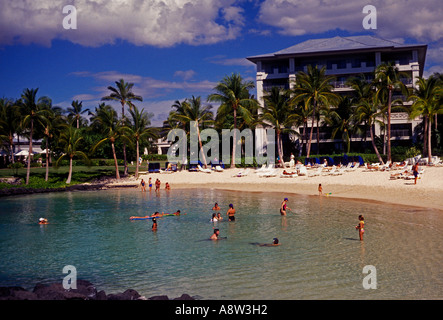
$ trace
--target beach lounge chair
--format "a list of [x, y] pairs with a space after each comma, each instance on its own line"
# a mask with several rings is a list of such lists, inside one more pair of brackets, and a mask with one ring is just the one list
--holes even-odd
[[308, 172], [306, 166], [300, 166], [300, 168], [298, 172], [298, 175], [301, 176], [308, 176]]
[[359, 161], [358, 163], [357, 161], [352, 168], [344, 170], [348, 172], [356, 171], [357, 169], [360, 165]]
[[307, 177], [320, 176], [322, 172], [324, 167], [322, 166], [321, 166], [317, 168], [318, 169], [313, 172], [307, 175], [309, 176]]
[[211, 173], [211, 170], [209, 169], [205, 169], [203, 168], [199, 165], [197, 165], [198, 171], [201, 172], [207, 173]]
[[274, 168], [270, 170], [262, 173], [259, 173], [259, 177], [273, 177], [277, 176], [278, 172], [278, 171], [279, 170]]
[[293, 178], [298, 176], [299, 175], [295, 172], [286, 172], [285, 170], [280, 174], [280, 178]]
[[329, 173], [332, 175], [342, 175], [345, 171], [347, 167], [340, 167], [339, 169], [334, 171], [335, 172]]
[[266, 164], [263, 164], [261, 167], [255, 170], [256, 173], [265, 171], [266, 169]]
[[248, 175], [250, 170], [251, 169], [248, 168], [244, 169], [240, 171], [236, 174], [233, 175], [233, 177], [243, 177]]
[[224, 170], [220, 165], [216, 165], [218, 166], [215, 166], [215, 171], [218, 172], [223, 172]]

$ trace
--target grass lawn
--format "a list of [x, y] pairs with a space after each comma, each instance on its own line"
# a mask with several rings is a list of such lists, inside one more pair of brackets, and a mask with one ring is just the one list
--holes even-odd
[[[49, 180], [45, 181], [46, 168], [31, 168], [29, 185], [25, 186], [26, 174], [26, 168], [21, 168], [17, 170], [13, 169], [0, 169], [0, 178], [14, 177], [18, 177], [22, 179], [22, 183], [19, 185], [13, 185], [6, 183], [0, 183], [0, 189], [7, 188], [27, 187], [28, 188], [61, 188], [67, 186], [66, 181], [70, 167], [66, 166], [57, 168], [51, 167], [49, 169]], [[104, 177], [115, 177], [115, 166], [93, 166], [89, 167], [85, 166], [74, 166], [71, 184], [72, 185], [89, 182]], [[134, 165], [128, 165], [128, 174], [135, 174], [136, 166]], [[142, 171], [147, 171], [146, 165], [142, 165], [139, 170]], [[123, 166], [119, 166], [120, 175], [123, 175]]]

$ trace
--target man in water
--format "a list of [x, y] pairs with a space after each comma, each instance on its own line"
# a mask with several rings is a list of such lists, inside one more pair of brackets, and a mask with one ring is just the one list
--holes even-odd
[[213, 240], [218, 240], [219, 236], [219, 229], [214, 229], [214, 233], [211, 235], [210, 239]]
[[260, 243], [253, 243], [261, 247], [270, 247], [279, 246], [280, 244], [278, 238], [274, 238], [272, 243], [271, 244], [267, 243], [268, 244], [264, 243], [266, 244]]
[[229, 208], [227, 212], [228, 217], [228, 221], [235, 221], [235, 210], [233, 206], [233, 204], [229, 204]]

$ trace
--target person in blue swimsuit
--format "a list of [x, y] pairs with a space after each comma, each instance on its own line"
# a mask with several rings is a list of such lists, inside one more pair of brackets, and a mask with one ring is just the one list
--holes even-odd
[[280, 209], [281, 216], [282, 215], [286, 216], [286, 210], [292, 210], [288, 207], [287, 206], [288, 198], [285, 198], [282, 203]]

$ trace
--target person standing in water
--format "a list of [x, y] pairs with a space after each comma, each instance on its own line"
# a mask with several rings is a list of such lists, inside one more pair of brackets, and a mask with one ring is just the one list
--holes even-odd
[[281, 204], [280, 211], [281, 215], [287, 216], [286, 215], [286, 210], [292, 210], [288, 207], [287, 206], [288, 198], [285, 198]]
[[157, 222], [156, 218], [153, 218], [152, 220], [153, 224], [152, 227], [152, 231], [157, 231]]
[[228, 221], [235, 221], [235, 216], [234, 216], [236, 211], [235, 210], [233, 206], [233, 204], [229, 204], [229, 208], [227, 212], [228, 217]]
[[355, 227], [359, 232], [359, 236], [361, 241], [363, 240], [364, 228], [364, 219], [363, 215], [359, 215], [359, 224]]

